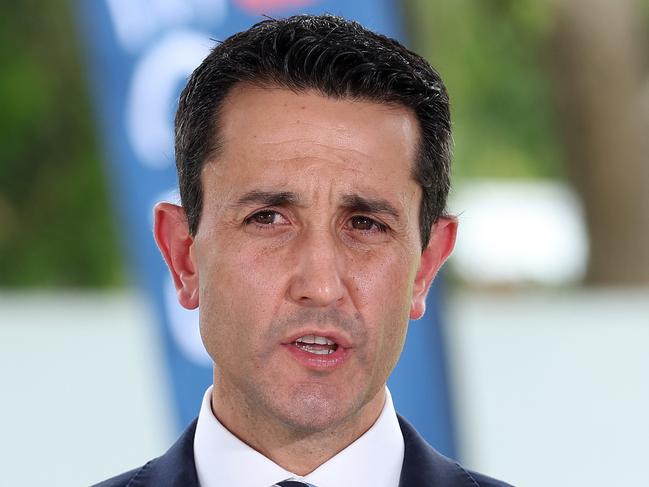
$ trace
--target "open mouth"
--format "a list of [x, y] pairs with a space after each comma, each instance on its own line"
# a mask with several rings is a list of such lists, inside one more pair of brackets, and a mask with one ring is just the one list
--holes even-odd
[[306, 335], [297, 339], [293, 344], [296, 347], [303, 351], [317, 355], [326, 355], [334, 353], [338, 349], [338, 345], [333, 341], [325, 337], [314, 335]]

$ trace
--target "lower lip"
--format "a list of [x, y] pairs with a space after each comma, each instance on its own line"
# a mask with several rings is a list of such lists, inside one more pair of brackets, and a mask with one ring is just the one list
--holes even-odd
[[320, 355], [311, 353], [301, 349], [293, 344], [291, 343], [283, 345], [293, 357], [293, 358], [306, 367], [315, 370], [330, 370], [340, 366], [343, 364], [349, 355], [350, 350], [339, 346], [333, 353]]

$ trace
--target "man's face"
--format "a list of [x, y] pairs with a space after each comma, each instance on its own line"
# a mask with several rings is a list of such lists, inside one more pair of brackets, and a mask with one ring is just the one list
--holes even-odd
[[190, 277], [176, 277], [196, 300], [182, 303], [189, 307], [199, 303], [202, 340], [215, 363], [215, 403], [244, 412], [248, 420], [280, 424], [299, 432], [320, 431], [377, 414], [383, 404], [383, 387], [401, 352], [409, 317], [418, 318], [423, 312], [423, 300], [433, 275], [447, 254], [422, 257], [418, 217], [422, 191], [411, 175], [419, 134], [418, 121], [408, 109], [363, 101], [336, 100], [311, 92], [299, 94], [286, 90], [237, 86], [226, 100], [220, 118], [222, 149], [216, 158], [206, 164], [202, 176], [204, 200], [200, 223], [188, 253]]

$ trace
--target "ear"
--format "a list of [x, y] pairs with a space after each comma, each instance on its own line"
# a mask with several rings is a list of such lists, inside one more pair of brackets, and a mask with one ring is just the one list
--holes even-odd
[[181, 206], [163, 202], [156, 205], [154, 209], [154, 238], [170, 271], [177, 293], [178, 300], [182, 306], [188, 309], [195, 309], [199, 306], [198, 288], [198, 274], [192, 251], [193, 238], [190, 234], [185, 211]]
[[452, 251], [455, 243], [457, 228], [457, 219], [450, 217], [439, 218], [433, 226], [430, 239], [428, 244], [422, 253], [420, 265], [416, 275], [413, 290], [410, 313], [410, 319], [417, 320], [425, 314], [426, 298], [431, 285], [437, 273]]

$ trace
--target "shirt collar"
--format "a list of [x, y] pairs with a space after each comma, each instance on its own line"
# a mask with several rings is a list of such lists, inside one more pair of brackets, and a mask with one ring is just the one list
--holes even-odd
[[299, 477], [279, 466], [240, 440], [227, 430], [214, 416], [211, 409], [212, 386], [204, 394], [194, 439], [194, 456], [200, 487], [219, 487], [233, 485], [241, 487], [268, 487], [277, 482], [292, 477], [302, 479], [319, 487], [336, 487], [342, 485], [351, 485], [381, 487], [398, 487], [399, 480], [404, 454], [404, 441], [390, 394], [386, 386], [386, 400], [381, 413], [372, 427], [354, 442], [305, 477]]

